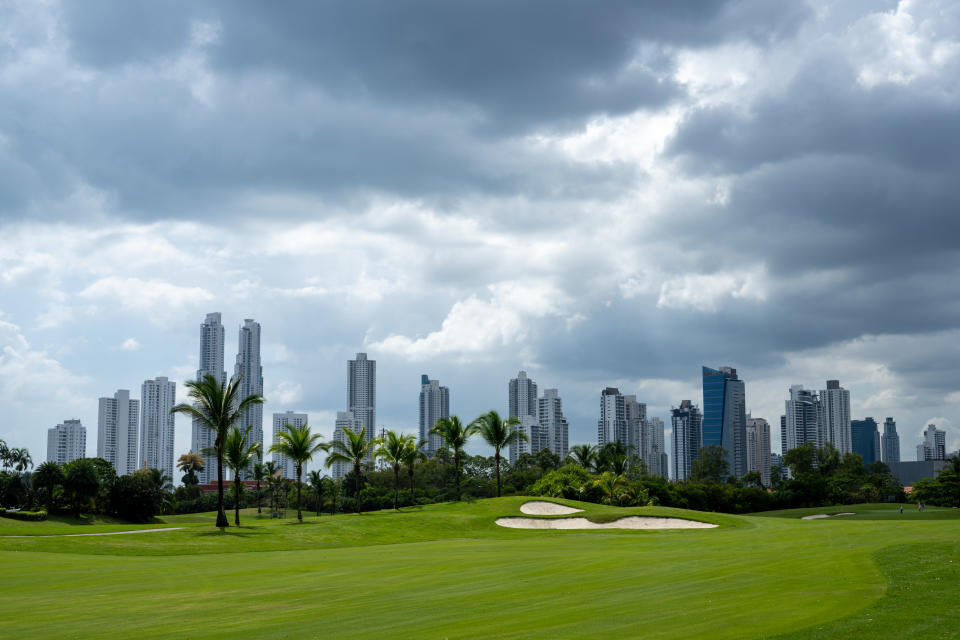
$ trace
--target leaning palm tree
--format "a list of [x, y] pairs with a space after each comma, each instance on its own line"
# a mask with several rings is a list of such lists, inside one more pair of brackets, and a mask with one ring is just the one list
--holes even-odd
[[250, 467], [251, 463], [262, 455], [262, 443], [252, 442], [249, 435], [253, 425], [249, 425], [245, 430], [241, 431], [235, 427], [230, 430], [223, 445], [223, 457], [226, 464], [234, 473], [235, 522], [236, 526], [240, 525], [239, 515], [240, 505], [240, 490], [244, 471]]
[[596, 445], [583, 444], [570, 447], [569, 456], [578, 464], [588, 471], [593, 470], [598, 461], [598, 451]]
[[461, 498], [461, 488], [460, 471], [463, 449], [475, 430], [474, 425], [463, 425], [458, 416], [454, 415], [449, 418], [438, 420], [431, 431], [441, 436], [448, 447], [453, 449], [454, 457], [456, 496], [458, 502]]
[[477, 418], [471, 425], [490, 446], [494, 447], [495, 453], [495, 466], [497, 490], [497, 497], [501, 497], [501, 474], [500, 470], [501, 450], [506, 447], [517, 445], [521, 440], [529, 442], [529, 436], [515, 426], [521, 424], [519, 418], [513, 417], [503, 420], [494, 409]]
[[317, 504], [316, 514], [318, 518], [321, 515], [322, 499], [326, 491], [326, 485], [324, 476], [317, 470], [312, 470], [308, 476], [308, 482], [316, 496]]
[[302, 471], [304, 463], [312, 460], [313, 456], [320, 451], [325, 451], [329, 449], [329, 445], [321, 441], [322, 436], [318, 433], [311, 433], [310, 425], [295, 426], [288, 423], [284, 425], [284, 430], [276, 434], [277, 441], [271, 445], [270, 451], [283, 455], [296, 463], [297, 485], [297, 520], [302, 522], [301, 503]]
[[253, 465], [248, 475], [248, 477], [256, 482], [256, 496], [258, 515], [262, 514], [261, 503], [261, 484], [268, 476], [268, 469], [266, 465], [258, 462]]
[[375, 452], [375, 456], [383, 459], [392, 467], [395, 476], [394, 487], [394, 509], [398, 510], [399, 478], [400, 468], [404, 461], [404, 455], [409, 445], [415, 441], [414, 436], [406, 434], [400, 434], [388, 429], [380, 445]]
[[369, 457], [372, 450], [379, 442], [379, 438], [374, 438], [368, 441], [366, 437], [366, 429], [364, 426], [359, 432], [355, 432], [348, 428], [343, 428], [345, 441], [335, 440], [329, 444], [331, 452], [325, 463], [328, 468], [337, 462], [352, 464], [355, 478], [355, 498], [356, 512], [360, 514], [360, 475], [362, 463]]
[[425, 440], [416, 441], [412, 438], [408, 443], [403, 453], [402, 461], [407, 467], [409, 476], [410, 498], [411, 505], [414, 505], [414, 470], [417, 463], [427, 460], [427, 455], [423, 450], [427, 444]]
[[240, 400], [239, 395], [240, 375], [223, 386], [212, 374], [205, 374], [202, 379], [185, 383], [189, 397], [193, 400], [194, 404], [179, 404], [171, 409], [171, 413], [182, 413], [196, 420], [199, 424], [215, 432], [214, 450], [217, 458], [218, 490], [218, 511], [216, 526], [222, 529], [229, 526], [223, 507], [223, 459], [224, 443], [231, 428], [240, 420], [242, 412], [253, 405], [262, 404], [264, 400], [261, 395], [252, 394]]

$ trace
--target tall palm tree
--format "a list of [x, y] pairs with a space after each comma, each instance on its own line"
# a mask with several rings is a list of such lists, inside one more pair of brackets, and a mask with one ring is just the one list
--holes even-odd
[[253, 425], [249, 425], [242, 431], [236, 427], [231, 428], [223, 444], [223, 457], [226, 464], [234, 473], [235, 522], [236, 526], [240, 525], [239, 517], [240, 503], [240, 490], [244, 471], [250, 467], [251, 463], [262, 455], [262, 443], [252, 442], [249, 437]]
[[458, 416], [453, 415], [449, 418], [438, 420], [431, 431], [441, 436], [448, 447], [453, 449], [454, 457], [456, 498], [459, 502], [461, 498], [461, 461], [464, 447], [475, 430], [474, 425], [463, 425]]
[[392, 467], [395, 476], [394, 489], [394, 509], [398, 510], [399, 478], [400, 468], [404, 461], [404, 456], [409, 445], [415, 441], [415, 437], [407, 434], [399, 434], [391, 430], [387, 430], [384, 438], [375, 453], [376, 457], [384, 459]]
[[318, 470], [312, 470], [308, 476], [308, 482], [316, 495], [317, 501], [317, 505], [316, 514], [318, 518], [321, 514], [322, 498], [326, 489], [325, 477]]
[[31, 480], [33, 486], [45, 488], [47, 492], [47, 504], [48, 512], [52, 507], [55, 488], [59, 485], [63, 485], [65, 480], [65, 476], [62, 468], [57, 462], [47, 461], [40, 464], [32, 475]]
[[267, 465], [258, 462], [254, 464], [248, 475], [248, 477], [256, 482], [256, 496], [258, 515], [262, 514], [261, 503], [261, 484], [268, 476]]
[[514, 426], [521, 424], [519, 418], [513, 417], [503, 420], [494, 409], [477, 418], [471, 425], [489, 445], [495, 448], [495, 466], [497, 490], [497, 497], [501, 497], [501, 475], [500, 470], [501, 450], [506, 447], [518, 444], [520, 440], [529, 442], [528, 435]]
[[9, 450], [8, 457], [9, 464], [13, 467], [18, 474], [22, 473], [28, 468], [33, 466], [32, 458], [29, 452], [26, 448], [13, 448]]
[[414, 475], [415, 465], [420, 462], [427, 460], [427, 454], [422, 450], [426, 447], [427, 442], [423, 440], [417, 441], [411, 438], [403, 454], [403, 464], [407, 466], [409, 478], [410, 501], [412, 506], [414, 502]]
[[588, 471], [592, 471], [598, 461], [598, 451], [596, 445], [583, 444], [570, 447], [569, 456], [578, 464]]
[[330, 443], [331, 452], [325, 463], [328, 468], [337, 461], [353, 465], [353, 470], [355, 477], [355, 498], [356, 512], [360, 514], [360, 477], [361, 465], [369, 456], [372, 450], [379, 442], [378, 437], [366, 441], [366, 428], [364, 427], [357, 433], [347, 428], [343, 428], [343, 432], [346, 442], [337, 440]]
[[302, 522], [301, 503], [302, 470], [304, 463], [312, 460], [313, 456], [320, 451], [325, 451], [329, 449], [329, 445], [321, 441], [322, 436], [318, 433], [312, 433], [309, 425], [295, 426], [288, 423], [284, 425], [284, 430], [276, 434], [277, 441], [270, 446], [270, 451], [283, 455], [296, 463], [297, 483], [297, 520]]
[[184, 474], [182, 480], [185, 485], [192, 485], [198, 482], [196, 474], [203, 471], [205, 467], [205, 462], [202, 456], [191, 450], [180, 456], [177, 463], [177, 468]]
[[189, 397], [193, 400], [194, 404], [179, 404], [171, 409], [171, 413], [181, 413], [197, 420], [199, 424], [215, 433], [214, 449], [217, 457], [218, 491], [218, 511], [216, 526], [222, 529], [229, 526], [223, 507], [223, 459], [224, 443], [230, 430], [240, 419], [243, 411], [254, 405], [264, 403], [262, 395], [252, 394], [240, 400], [239, 395], [239, 386], [242, 376], [238, 376], [223, 385], [212, 375], [208, 373], [202, 379], [185, 383]]

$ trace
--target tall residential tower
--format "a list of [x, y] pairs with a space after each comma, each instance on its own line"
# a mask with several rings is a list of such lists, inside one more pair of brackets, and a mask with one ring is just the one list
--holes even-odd
[[440, 435], [431, 433], [431, 431], [439, 420], [450, 418], [450, 410], [449, 391], [448, 387], [441, 386], [438, 380], [430, 380], [428, 375], [424, 374], [421, 378], [421, 388], [419, 396], [419, 432], [420, 440], [426, 443], [425, 452], [431, 459], [444, 444]]
[[702, 367], [703, 393], [703, 446], [717, 445], [723, 447], [727, 453], [730, 473], [738, 478], [747, 472], [745, 387], [743, 381], [738, 378], [736, 369], [728, 367], [716, 369]]
[[171, 478], [175, 478], [174, 456], [175, 416], [170, 412], [176, 403], [176, 384], [165, 377], [158, 377], [154, 380], [146, 380], [141, 387], [141, 426], [139, 463], [141, 467], [158, 469]]
[[[224, 366], [224, 328], [221, 322], [221, 312], [208, 313], [200, 328], [200, 343], [199, 366], [196, 379], [201, 380], [207, 374], [212, 375], [221, 385], [225, 385], [227, 378]], [[214, 447], [215, 433], [195, 419], [192, 421], [191, 450], [204, 457], [204, 470], [197, 474], [198, 482], [202, 484], [217, 481], [217, 464], [215, 455], [203, 455], [203, 450]]]
[[[239, 379], [238, 401], [251, 395], [263, 395], [263, 375], [261, 361], [261, 325], [252, 319], [245, 319], [243, 325], [239, 330], [238, 349], [233, 380]], [[263, 447], [263, 409], [262, 404], [253, 404], [243, 410], [237, 426], [242, 430], [252, 426], [248, 439], [248, 443], [257, 443]], [[254, 463], [260, 462], [259, 457]]]
[[97, 455], [111, 463], [119, 476], [131, 474], [138, 468], [138, 450], [137, 446], [140, 402], [130, 398], [130, 391], [122, 389], [116, 392], [112, 398], [105, 397], [99, 398]]
[[78, 419], [67, 420], [53, 428], [48, 429], [47, 461], [65, 464], [79, 458], [86, 457], [86, 430]]

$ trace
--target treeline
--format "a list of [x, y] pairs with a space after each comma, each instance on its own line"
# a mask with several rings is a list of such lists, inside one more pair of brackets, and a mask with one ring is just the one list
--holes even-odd
[[960, 507], [960, 458], [955, 456], [948, 459], [946, 464], [937, 474], [934, 478], [922, 479], [915, 483], [912, 492], [909, 497], [911, 501], [929, 505], [948, 507]]

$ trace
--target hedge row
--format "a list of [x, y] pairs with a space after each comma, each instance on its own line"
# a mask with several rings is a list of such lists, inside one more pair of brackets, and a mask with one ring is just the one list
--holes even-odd
[[0, 517], [2, 517], [25, 521], [42, 521], [47, 519], [47, 510], [31, 511], [9, 511], [1, 507], [0, 508]]

